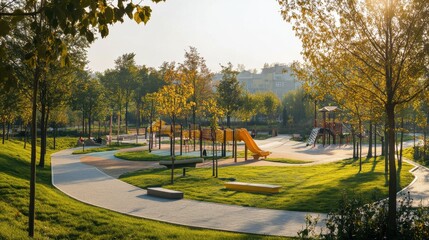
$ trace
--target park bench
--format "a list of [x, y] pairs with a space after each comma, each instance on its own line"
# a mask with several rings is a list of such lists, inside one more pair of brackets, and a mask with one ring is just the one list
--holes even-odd
[[[183, 168], [183, 176], [187, 175], [186, 174], [186, 168], [189, 167], [195, 168], [197, 163], [203, 163], [205, 159], [201, 158], [191, 158], [193, 159], [175, 160], [174, 163], [174, 168]], [[173, 165], [172, 160], [162, 160], [159, 162], [159, 166], [160, 165], [166, 166], [169, 169], [171, 169]]]
[[167, 189], [160, 187], [149, 187], [151, 188], [147, 188], [147, 193], [148, 195], [158, 197], [170, 199], [182, 199], [184, 195], [183, 192], [178, 191], [174, 190]]
[[279, 193], [281, 186], [277, 185], [263, 184], [252, 183], [238, 182], [225, 182], [224, 184], [225, 188], [232, 190], [243, 191], [247, 192], [268, 193]]
[[303, 136], [302, 138], [301, 134], [292, 134], [292, 139], [298, 141], [299, 141], [303, 140]]

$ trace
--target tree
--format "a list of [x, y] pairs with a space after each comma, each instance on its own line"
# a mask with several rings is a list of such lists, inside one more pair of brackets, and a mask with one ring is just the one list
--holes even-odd
[[314, 101], [311, 101], [309, 96], [307, 96], [302, 88], [291, 91], [285, 94], [282, 100], [283, 111], [286, 113], [283, 117], [283, 122], [292, 125], [291, 127], [295, 127], [300, 123], [309, 123], [309, 119], [312, 119]]
[[281, 103], [277, 96], [272, 92], [259, 92], [255, 94], [258, 104], [259, 113], [264, 116], [268, 124], [268, 125], [272, 126], [272, 125], [278, 118], [281, 105]]
[[136, 105], [137, 119], [137, 134], [139, 134], [139, 130], [141, 123], [141, 117], [142, 113], [150, 113], [148, 115], [150, 118], [152, 110], [150, 110], [152, 105], [152, 99], [147, 99], [145, 98], [148, 94], [153, 93], [163, 86], [164, 82], [160, 77], [156, 69], [150, 68], [145, 67], [147, 66], [143, 66], [138, 69], [136, 80], [136, 87], [134, 90], [133, 98]]
[[76, 75], [75, 73], [83, 69], [86, 62], [86, 53], [85, 49], [88, 45], [86, 39], [82, 38], [74, 38], [65, 36], [64, 44], [69, 49], [68, 54], [68, 62], [67, 66], [61, 65], [59, 62], [50, 64], [49, 70], [45, 73], [43, 78], [40, 79], [39, 92], [39, 109], [40, 113], [41, 145], [39, 165], [38, 166], [43, 168], [45, 164], [45, 158], [47, 146], [47, 131], [49, 123], [50, 113], [57, 108], [62, 108], [71, 95], [72, 84], [75, 79]]
[[3, 128], [2, 135], [2, 144], [4, 144], [6, 135], [6, 124], [11, 122], [19, 115], [20, 115], [19, 111], [22, 107], [23, 99], [17, 86], [13, 87], [8, 85], [3, 82], [0, 82], [0, 120]]
[[[94, 29], [98, 30], [102, 37], [108, 36], [109, 30], [109, 25], [119, 21], [122, 22], [125, 15], [133, 19], [138, 23], [142, 22], [146, 23], [150, 17], [151, 11], [150, 7], [137, 4], [130, 2], [125, 6], [124, 1], [120, 0], [114, 5], [105, 1], [86, 1], [74, 0], [56, 1], [44, 0], [40, 1], [26, 0], [14, 1], [16, 0], [9, 0], [0, 2], [0, 58], [2, 59], [6, 57], [4, 41], [10, 37], [12, 30], [17, 28], [23, 18], [27, 18], [31, 22], [30, 27], [33, 34], [24, 46], [26, 53], [22, 64], [34, 69], [32, 79], [32, 109], [31, 134], [32, 138], [31, 161], [30, 193], [29, 216], [29, 236], [34, 237], [34, 213], [36, 169], [35, 170], [36, 160], [37, 96], [40, 78], [46, 73], [50, 63], [59, 62], [65, 65], [68, 61], [67, 54], [67, 48], [63, 42], [62, 36], [67, 35], [79, 35], [84, 37], [90, 42], [94, 41]], [[5, 76], [2, 74], [1, 79], [14, 79], [14, 72]], [[9, 64], [1, 63], [0, 69], [10, 69]], [[43, 31], [47, 29], [56, 30], [54, 31]], [[151, 0], [158, 3], [161, 0]]]
[[127, 53], [129, 54], [124, 54], [115, 60], [115, 69], [117, 73], [115, 81], [119, 82], [118, 86], [122, 90], [123, 94], [123, 98], [125, 106], [125, 132], [128, 133], [128, 112], [129, 104], [134, 93], [134, 90], [137, 86], [137, 78], [138, 70], [134, 59], [135, 55], [134, 53]]
[[189, 109], [195, 105], [192, 101], [188, 101], [193, 94], [193, 89], [192, 85], [179, 80], [183, 78], [181, 78], [179, 73], [175, 68], [175, 63], [165, 65], [169, 67], [165, 71], [163, 76], [164, 80], [168, 85], [165, 85], [157, 92], [158, 110], [161, 115], [164, 115], [169, 117], [172, 123], [171, 146], [172, 160], [171, 181], [172, 185], [174, 181], [173, 177], [175, 156], [174, 147], [176, 124], [176, 119]]
[[228, 63], [227, 66], [222, 66], [222, 79], [219, 84], [217, 88], [217, 99], [218, 105], [224, 109], [227, 120], [227, 126], [230, 127], [230, 119], [233, 113], [239, 109], [242, 104], [241, 100], [243, 89], [239, 82], [237, 78], [238, 71], [233, 70], [233, 65], [230, 63]]
[[204, 58], [200, 56], [200, 55], [195, 47], [190, 47], [189, 51], [185, 51], [185, 58], [184, 62], [180, 66], [180, 70], [183, 81], [192, 86], [193, 92], [192, 98], [190, 99], [194, 104], [191, 109], [192, 113], [192, 122], [195, 127], [196, 121], [196, 115], [200, 110], [200, 104], [204, 98], [210, 97], [213, 94], [212, 89], [211, 82], [213, 75], [207, 67]]
[[78, 76], [79, 77], [75, 82], [72, 93], [71, 101], [71, 105], [73, 110], [77, 110], [81, 112], [82, 122], [82, 134], [86, 134], [85, 127], [85, 119], [87, 119], [88, 125], [88, 138], [92, 138], [92, 123], [95, 116], [99, 119], [105, 116], [106, 111], [106, 107], [104, 103], [105, 97], [105, 89], [101, 84], [98, 79], [91, 78], [90, 74], [85, 71], [81, 71]]
[[258, 103], [255, 95], [251, 94], [247, 92], [244, 92], [242, 98], [241, 97], [242, 104], [240, 109], [236, 112], [236, 116], [247, 124], [257, 113]]
[[120, 122], [122, 115], [123, 108], [125, 103], [125, 91], [122, 87], [120, 82], [117, 81], [118, 77], [118, 71], [110, 69], [107, 69], [103, 74], [99, 76], [100, 81], [106, 90], [106, 95], [109, 100], [109, 106], [113, 112], [117, 113], [118, 129], [118, 135], [120, 132]]
[[330, 0], [316, 1], [297, 1], [277, 0], [282, 8], [282, 14], [285, 20], [293, 23], [295, 32], [302, 42], [305, 63], [313, 68], [312, 77], [305, 78], [310, 86], [331, 91], [339, 89], [350, 92], [360, 89], [367, 99], [372, 99], [385, 111], [389, 151], [388, 155], [389, 169], [389, 207], [388, 214], [389, 238], [394, 238], [397, 232], [396, 215], [396, 194], [397, 190], [396, 167], [394, 152], [395, 142], [394, 136], [396, 107], [413, 100], [428, 88], [429, 80], [423, 76], [427, 74], [428, 56], [427, 46], [429, 33], [429, 2], [421, 0], [350, 1], [343, 0], [339, 1]]

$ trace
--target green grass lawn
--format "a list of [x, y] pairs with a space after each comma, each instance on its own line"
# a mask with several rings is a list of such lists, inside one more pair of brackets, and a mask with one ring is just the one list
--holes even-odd
[[99, 147], [89, 148], [85, 148], [85, 151], [82, 150], [84, 149], [80, 149], [73, 152], [72, 154], [85, 154], [97, 152], [111, 151], [118, 150], [122, 149], [135, 147], [144, 146], [144, 144], [138, 144], [124, 143], [120, 144], [112, 143], [114, 144]]
[[[122, 175], [121, 180], [143, 188], [150, 186], [161, 186], [171, 189], [183, 191], [186, 198], [197, 200], [266, 208], [304, 211], [327, 212], [335, 208], [344, 190], [353, 191], [357, 194], [361, 194], [369, 200], [376, 200], [387, 197], [388, 193], [384, 171], [384, 159], [380, 158], [375, 161], [371, 159], [364, 162], [362, 172], [358, 172], [359, 168], [358, 161], [348, 160], [329, 164], [300, 167], [289, 166], [285, 167], [253, 167], [239, 166], [219, 168], [219, 178], [212, 178], [212, 168], [188, 169], [186, 177], [180, 177], [181, 168], [177, 170], [175, 184], [170, 186], [170, 170], [161, 169], [140, 171]], [[249, 193], [227, 190], [223, 186], [224, 181], [234, 181], [282, 185], [282, 191], [277, 194], [267, 194]], [[409, 184], [413, 179], [412, 173], [407, 172], [413, 167], [408, 164], [404, 164], [401, 171], [399, 184], [401, 188]]]
[[[144, 151], [124, 152], [119, 152], [115, 154], [115, 157], [126, 160], [135, 161], [154, 161], [167, 160], [171, 160], [171, 156], [162, 156], [151, 153], [147, 150], [142, 150]], [[197, 158], [194, 156], [176, 155], [175, 159], [178, 160], [182, 160], [186, 159]], [[238, 151], [238, 157], [242, 159], [245, 155], [244, 156], [244, 151]], [[203, 158], [208, 159], [210, 160], [214, 158], [210, 155]], [[223, 159], [225, 157], [218, 156], [215, 158], [219, 159]], [[251, 153], [249, 150], [248, 157], [251, 158]], [[225, 158], [229, 158], [231, 157], [227, 157]]]
[[[145, 151], [124, 152], [119, 152], [115, 154], [115, 157], [126, 160], [135, 161], [154, 161], [167, 160], [171, 160], [171, 156], [161, 156], [151, 153], [147, 150], [143, 150]], [[185, 156], [181, 155], [183, 156], [175, 156], [176, 160], [187, 159], [194, 158], [196, 157], [190, 156]]]
[[[422, 159], [415, 159], [414, 153], [414, 149], [415, 148], [411, 147], [403, 150], [403, 155], [404, 157], [414, 161], [424, 166], [429, 167], [429, 161], [426, 161]], [[422, 147], [420, 147], [421, 151], [423, 151]]]
[[[35, 239], [279, 239], [281, 238], [223, 232], [185, 227], [123, 215], [79, 202], [65, 195], [51, 185], [50, 155], [55, 151], [49, 148], [45, 169], [37, 168], [36, 205]], [[30, 163], [30, 145], [27, 143], [27, 149], [23, 149], [23, 142], [11, 140], [0, 146], [0, 239], [27, 239]], [[74, 146], [76, 138], [57, 139], [57, 149]], [[49, 139], [48, 145], [53, 145]]]

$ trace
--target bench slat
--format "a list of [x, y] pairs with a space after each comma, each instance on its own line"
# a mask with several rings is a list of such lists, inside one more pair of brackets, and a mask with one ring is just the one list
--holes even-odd
[[147, 188], [147, 194], [153, 196], [164, 198], [173, 199], [182, 199], [184, 195], [183, 192], [167, 189], [159, 187], [153, 187], [151, 188]]
[[277, 185], [263, 184], [252, 183], [236, 182], [227, 182], [223, 185], [228, 189], [241, 191], [252, 192], [272, 193], [277, 193], [281, 190], [281, 186]]
[[[197, 163], [203, 163], [205, 159], [201, 158], [194, 158], [194, 159], [176, 160], [174, 161], [175, 168], [180, 168], [191, 167], [195, 168]], [[163, 160], [159, 162], [159, 165], [163, 165], [170, 169], [172, 166], [172, 161], [170, 160]]]

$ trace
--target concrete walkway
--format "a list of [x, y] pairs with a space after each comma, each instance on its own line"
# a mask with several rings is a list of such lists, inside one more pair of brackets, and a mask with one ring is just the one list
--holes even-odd
[[[52, 184], [71, 197], [83, 202], [122, 213], [145, 218], [182, 225], [212, 229], [246, 233], [286, 236], [296, 236], [305, 224], [305, 217], [308, 213], [314, 216], [320, 215], [321, 219], [327, 218], [325, 214], [264, 209], [229, 205], [189, 200], [168, 200], [148, 196], [144, 190], [116, 179], [123, 172], [145, 168], [160, 167], [156, 162], [141, 162], [118, 160], [113, 156], [113, 152], [95, 153], [84, 156], [71, 154], [74, 149], [68, 149], [52, 155]], [[292, 154], [296, 159], [309, 160], [314, 160], [313, 164], [319, 164], [347, 158], [350, 153], [349, 147], [335, 148], [304, 148], [300, 143], [289, 141], [285, 136], [259, 142], [262, 149], [272, 151], [273, 155], [280, 156], [287, 152], [288, 158]], [[429, 205], [429, 169], [419, 166], [412, 171], [416, 178], [411, 186], [403, 191], [409, 191], [417, 206], [421, 199], [424, 205]], [[257, 164], [264, 161], [256, 161], [249, 164]]]
[[[182, 225], [212, 229], [246, 233], [287, 236], [296, 236], [298, 231], [304, 226], [306, 213], [317, 217], [317, 213], [312, 213], [263, 209], [188, 200], [167, 200], [148, 196], [144, 190], [121, 181], [106, 174], [94, 167], [80, 162], [81, 155], [71, 155], [72, 150], [64, 150], [52, 155], [52, 181], [54, 186], [68, 195], [82, 202], [130, 215]], [[327, 217], [322, 214], [321, 218]]]

